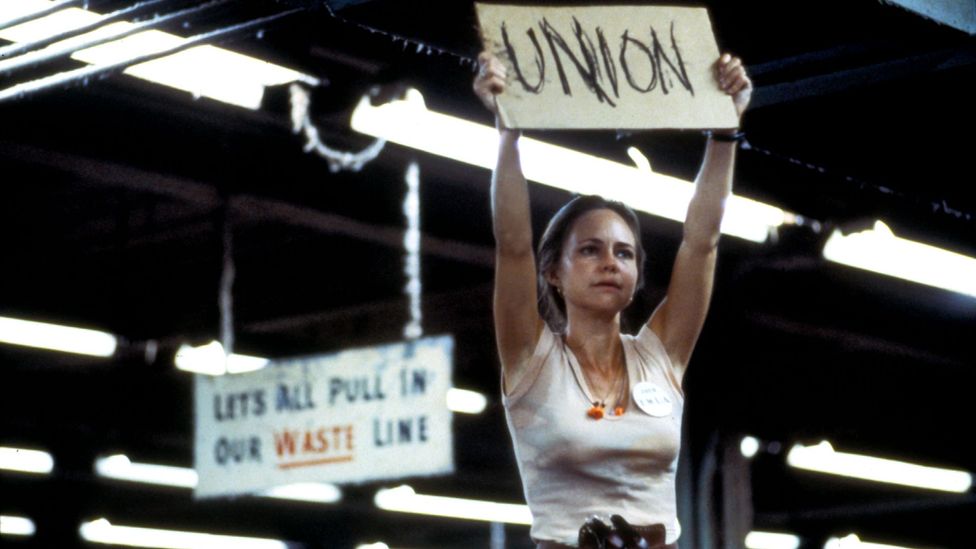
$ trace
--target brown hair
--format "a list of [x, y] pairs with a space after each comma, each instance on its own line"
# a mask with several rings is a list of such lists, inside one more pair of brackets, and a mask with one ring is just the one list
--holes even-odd
[[537, 267], [538, 305], [540, 315], [554, 333], [561, 333], [565, 330], [566, 318], [565, 302], [554, 287], [546, 280], [546, 275], [561, 259], [563, 245], [575, 221], [587, 212], [600, 209], [608, 209], [618, 214], [627, 223], [633, 234], [635, 242], [636, 263], [638, 276], [635, 291], [643, 287], [645, 255], [641, 242], [641, 234], [638, 218], [633, 210], [621, 202], [608, 200], [594, 195], [577, 196], [566, 204], [552, 217], [539, 242], [537, 254]]

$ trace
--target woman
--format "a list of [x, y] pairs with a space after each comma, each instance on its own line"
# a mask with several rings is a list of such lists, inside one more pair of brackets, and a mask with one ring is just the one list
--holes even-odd
[[[718, 130], [710, 134], [666, 296], [636, 336], [620, 334], [620, 314], [641, 286], [644, 256], [636, 216], [628, 207], [596, 197], [575, 198], [553, 217], [539, 244], [538, 267], [533, 252], [527, 184], [520, 168], [517, 131], [501, 126], [494, 97], [506, 90], [506, 72], [499, 60], [486, 52], [479, 56], [481, 69], [473, 85], [476, 95], [495, 116], [501, 140], [492, 183], [492, 201], [496, 256], [494, 311], [497, 343], [502, 367], [503, 398], [527, 501], [534, 517], [531, 534], [542, 549], [584, 546], [670, 547], [681, 533], [676, 514], [675, 480], [683, 401], [682, 380], [705, 319], [711, 296], [723, 206], [730, 192], [738, 132]], [[739, 59], [725, 54], [715, 63], [716, 84], [733, 99], [740, 118], [748, 104], [753, 87]], [[592, 517], [612, 517], [612, 528], [601, 521], [584, 521]]]

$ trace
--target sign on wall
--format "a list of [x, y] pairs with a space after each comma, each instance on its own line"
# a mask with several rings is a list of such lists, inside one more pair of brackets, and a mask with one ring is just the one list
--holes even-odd
[[508, 77], [507, 91], [498, 97], [499, 115], [506, 126], [520, 128], [630, 128], [730, 128], [739, 125], [732, 100], [718, 88], [712, 68], [720, 56], [706, 9], [653, 6], [588, 6], [550, 7], [477, 4], [476, 8], [486, 49], [494, 54], [506, 65]]
[[345, 483], [453, 472], [452, 416], [446, 405], [446, 394], [451, 385], [453, 338], [439, 335], [408, 342], [274, 362], [260, 371], [240, 375], [195, 377], [195, 468], [200, 478], [194, 496], [203, 497], [252, 493], [284, 484], [315, 481]]

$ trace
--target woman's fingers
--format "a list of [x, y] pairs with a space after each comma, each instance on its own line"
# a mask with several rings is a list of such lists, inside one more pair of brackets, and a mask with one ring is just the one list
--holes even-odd
[[751, 98], [752, 88], [752, 83], [740, 58], [725, 53], [721, 55], [715, 66], [715, 77], [721, 90], [732, 97], [735, 103], [736, 109], [740, 117], [748, 106]]
[[483, 52], [478, 56], [479, 68], [478, 73], [474, 80], [473, 87], [476, 94], [490, 112], [496, 112], [497, 108], [495, 104], [495, 96], [504, 92], [506, 88], [506, 80], [507, 72], [505, 66], [493, 55], [487, 52]]

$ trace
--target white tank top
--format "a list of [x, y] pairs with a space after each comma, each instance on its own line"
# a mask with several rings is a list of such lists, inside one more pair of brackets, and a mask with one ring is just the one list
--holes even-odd
[[660, 523], [667, 528], [667, 543], [674, 543], [680, 534], [676, 511], [675, 476], [680, 443], [683, 394], [663, 344], [646, 325], [637, 336], [621, 335], [631, 392], [627, 409], [622, 416], [607, 415], [601, 421], [590, 418], [586, 413], [592, 404], [575, 357], [560, 338], [544, 327], [532, 357], [510, 374], [508, 387], [503, 381], [503, 402], [528, 505], [533, 515], [531, 535], [535, 541], [548, 540], [576, 546], [579, 527], [590, 517], [596, 515], [608, 523], [610, 514], [619, 514], [631, 523], [641, 525]]

